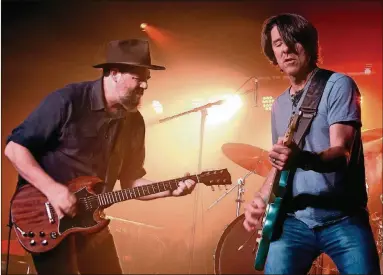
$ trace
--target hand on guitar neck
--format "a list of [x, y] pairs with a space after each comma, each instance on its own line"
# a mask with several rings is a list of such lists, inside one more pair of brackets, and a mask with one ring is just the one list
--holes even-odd
[[289, 169], [295, 165], [296, 165], [296, 161], [301, 152], [301, 149], [293, 142], [289, 143], [285, 141], [285, 138], [280, 137], [275, 145], [274, 143], [274, 145], [269, 153], [269, 159], [273, 167], [277, 168], [280, 171]]

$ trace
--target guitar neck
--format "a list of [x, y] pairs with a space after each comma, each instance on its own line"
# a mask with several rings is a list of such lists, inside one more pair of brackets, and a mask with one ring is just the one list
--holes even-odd
[[199, 181], [197, 175], [190, 176], [169, 180], [136, 187], [132, 188], [123, 189], [118, 191], [115, 191], [104, 193], [97, 195], [100, 206], [104, 206], [109, 205], [120, 202], [145, 196], [162, 192], [170, 190], [170, 191], [174, 190], [178, 188], [178, 182], [183, 181], [187, 179], [191, 179], [197, 182]]
[[280, 175], [280, 171], [274, 167], [272, 167], [267, 176], [264, 182], [263, 186], [267, 186], [268, 190], [268, 201], [272, 192], [275, 193], [277, 187], [279, 182]]

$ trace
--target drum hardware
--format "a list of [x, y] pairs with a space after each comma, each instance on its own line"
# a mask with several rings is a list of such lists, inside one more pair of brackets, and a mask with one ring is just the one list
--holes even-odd
[[243, 226], [245, 218], [244, 214], [242, 214], [235, 218], [224, 230], [219, 240], [213, 255], [214, 267], [214, 274], [264, 274], [262, 272], [255, 270], [253, 265], [255, 248], [251, 245], [248, 245], [249, 242], [256, 245], [254, 232], [247, 232]]
[[271, 164], [268, 160], [268, 153], [267, 151], [252, 145], [239, 143], [227, 143], [223, 144], [221, 148], [225, 156], [235, 163], [248, 171], [243, 178], [239, 178], [236, 185], [231, 188], [227, 191], [214, 202], [207, 210], [209, 210], [214, 206], [227, 195], [237, 187], [236, 210], [236, 217], [240, 216], [240, 211], [241, 203], [243, 202], [242, 197], [246, 188], [244, 188], [245, 184], [246, 178], [252, 174], [257, 174], [265, 178], [269, 172], [271, 168]]
[[374, 141], [383, 137], [383, 128], [375, 128], [373, 129], [369, 129], [362, 131], [361, 136], [362, 142], [365, 143], [372, 141]]
[[245, 191], [245, 187], [244, 189], [246, 178], [255, 172], [253, 171], [249, 171], [243, 178], [239, 178], [236, 185], [235, 185], [218, 198], [216, 201], [211, 204], [207, 210], [209, 210], [225, 197], [232, 191], [236, 188], [238, 188], [237, 191], [237, 196], [236, 201], [235, 199], [237, 205], [236, 208], [236, 217], [240, 216], [239, 215], [241, 204], [243, 202], [242, 197]]
[[208, 209], [209, 210], [232, 191], [237, 187], [236, 210], [236, 218], [229, 224], [225, 228], [219, 240], [213, 256], [215, 274], [264, 274], [254, 269], [253, 264], [256, 247], [257, 243], [255, 239], [259, 228], [252, 232], [247, 232], [243, 226], [245, 218], [244, 214], [240, 214], [241, 205], [243, 202], [242, 198], [245, 191], [245, 187], [246, 179], [252, 174], [257, 174], [262, 177], [266, 177], [272, 167], [268, 159], [268, 152], [260, 148], [251, 145], [238, 143], [227, 143], [222, 146], [223, 153], [232, 161], [248, 171], [243, 177], [238, 179], [236, 185], [232, 187], [216, 200]]

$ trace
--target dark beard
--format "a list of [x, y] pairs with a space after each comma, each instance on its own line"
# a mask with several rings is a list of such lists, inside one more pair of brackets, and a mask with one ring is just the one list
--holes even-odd
[[139, 106], [141, 102], [141, 93], [134, 91], [132, 94], [124, 98], [123, 101], [125, 107], [131, 109], [133, 109]]

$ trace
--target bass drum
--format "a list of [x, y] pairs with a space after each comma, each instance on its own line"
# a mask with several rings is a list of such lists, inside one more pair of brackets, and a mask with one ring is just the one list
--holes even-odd
[[[226, 227], [218, 243], [214, 256], [214, 274], [263, 274], [263, 272], [255, 270], [254, 267], [255, 254], [257, 245], [256, 240], [258, 234], [256, 233], [246, 231], [243, 226], [243, 222], [245, 218], [244, 214], [241, 214]], [[242, 245], [244, 245], [242, 249], [238, 250]]]

